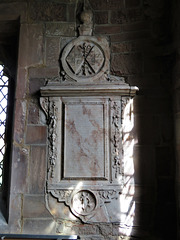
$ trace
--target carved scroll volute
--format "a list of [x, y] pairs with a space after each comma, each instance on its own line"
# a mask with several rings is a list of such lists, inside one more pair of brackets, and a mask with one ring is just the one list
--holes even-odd
[[40, 104], [46, 115], [47, 118], [48, 116], [48, 103], [49, 105], [48, 97], [41, 97], [40, 100]]

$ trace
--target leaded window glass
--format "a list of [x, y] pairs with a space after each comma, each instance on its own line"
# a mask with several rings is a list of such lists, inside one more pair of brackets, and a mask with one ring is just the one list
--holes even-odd
[[4, 66], [2, 65], [0, 65], [0, 189], [1, 189], [3, 178], [3, 172], [4, 160], [6, 144], [5, 141], [6, 123], [7, 110], [8, 92], [8, 85], [9, 79], [4, 73]]

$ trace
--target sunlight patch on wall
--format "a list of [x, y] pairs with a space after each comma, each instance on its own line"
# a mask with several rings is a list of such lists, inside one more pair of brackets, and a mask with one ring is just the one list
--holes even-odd
[[124, 159], [124, 179], [125, 177], [124, 187], [122, 193], [120, 197], [121, 219], [121, 223], [119, 227], [119, 233], [126, 236], [130, 236], [132, 230], [134, 218], [135, 216], [135, 202], [133, 199], [135, 191], [134, 180], [134, 169], [133, 154], [133, 150], [135, 142], [133, 136], [134, 120], [133, 103], [133, 99], [131, 99], [127, 104], [124, 111], [122, 131], [123, 133], [123, 137]]

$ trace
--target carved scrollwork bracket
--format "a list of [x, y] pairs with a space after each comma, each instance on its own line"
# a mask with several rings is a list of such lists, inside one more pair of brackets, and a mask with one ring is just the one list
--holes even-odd
[[71, 196], [72, 192], [72, 190], [68, 190], [60, 189], [62, 190], [55, 189], [53, 190], [51, 190], [49, 191], [54, 198], [57, 198], [57, 201], [60, 202], [66, 202], [69, 197]]
[[98, 195], [93, 191], [85, 189], [74, 190], [64, 189], [59, 190], [55, 189], [54, 190], [50, 190], [48, 191], [51, 195], [52, 196], [57, 199], [58, 202], [65, 202], [66, 205], [69, 206], [70, 209], [72, 213], [83, 221], [85, 222], [92, 218], [96, 212], [95, 211], [99, 205], [99, 198], [97, 197]]

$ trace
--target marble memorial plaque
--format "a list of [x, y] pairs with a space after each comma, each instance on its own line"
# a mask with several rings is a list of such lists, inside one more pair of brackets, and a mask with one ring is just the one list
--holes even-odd
[[107, 105], [101, 101], [97, 102], [89, 101], [82, 101], [76, 102], [75, 100], [64, 103], [64, 144], [64, 159], [63, 179], [106, 179], [106, 169], [105, 165], [107, 164], [106, 154], [107, 150]]

